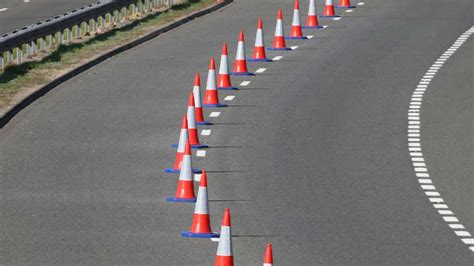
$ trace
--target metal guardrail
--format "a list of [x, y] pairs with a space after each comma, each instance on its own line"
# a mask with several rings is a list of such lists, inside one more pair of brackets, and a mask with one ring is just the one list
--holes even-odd
[[3, 71], [7, 66], [22, 64], [24, 56], [31, 57], [41, 52], [47, 52], [55, 49], [60, 45], [67, 44], [82, 38], [84, 36], [95, 34], [106, 30], [106, 27], [113, 25], [118, 26], [134, 17], [145, 15], [151, 12], [157, 8], [168, 7], [186, 2], [188, 0], [101, 0], [100, 2], [83, 7], [64, 14], [56, 16], [45, 21], [42, 21], [4, 35], [0, 37], [0, 71]]

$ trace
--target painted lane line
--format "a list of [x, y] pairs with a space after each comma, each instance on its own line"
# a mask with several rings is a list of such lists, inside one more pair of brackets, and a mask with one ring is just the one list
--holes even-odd
[[230, 96], [227, 96], [223, 99], [226, 101], [231, 101], [236, 97], [232, 95], [228, 95]]
[[323, 25], [323, 29], [328, 28], [328, 25]]
[[205, 157], [207, 152], [205, 151], [207, 150], [199, 150], [196, 152], [196, 156], [199, 157]]
[[201, 178], [201, 174], [194, 174], [194, 181], [196, 182], [200, 182]]
[[332, 19], [336, 21], [341, 19], [341, 17], [336, 17]]
[[210, 117], [219, 117], [221, 113], [222, 112], [211, 112], [209, 116]]
[[209, 136], [211, 134], [211, 130], [209, 129], [204, 129], [201, 131], [201, 135], [204, 136]]
[[307, 39], [311, 39], [315, 37], [312, 35], [307, 35]]
[[365, 5], [365, 2], [359, 2], [358, 5], [360, 6]]
[[276, 61], [278, 61], [282, 59], [284, 57], [282, 56], [276, 56], [271, 60]]
[[252, 82], [250, 81], [244, 81], [239, 85], [242, 86], [247, 86]]
[[7, 8], [2, 8], [1, 7], [0, 12], [3, 12], [9, 9]]
[[292, 49], [290, 50], [295, 50], [300, 46], [295, 45], [297, 46], [293, 46], [289, 47]]
[[469, 246], [469, 250], [474, 252], [474, 238], [470, 238], [471, 234], [459, 221], [459, 220], [449, 208], [439, 191], [437, 191], [430, 176], [422, 151], [421, 142], [421, 119], [419, 115], [423, 100], [424, 92], [428, 89], [429, 85], [432, 80], [443, 66], [446, 61], [455, 53], [474, 32], [474, 25], [471, 28], [460, 36], [451, 47], [448, 48], [431, 66], [420, 80], [416, 88], [413, 92], [412, 97], [410, 101], [407, 119], [408, 123], [408, 132], [407, 136], [409, 153], [411, 158], [414, 171], [420, 185], [428, 199], [441, 217], [453, 231], [456, 236], [460, 237], [462, 242]]
[[353, 10], [351, 9], [349, 9], [344, 12], [349, 13], [353, 12]]
[[266, 68], [260, 68], [256, 70], [255, 73], [262, 73], [266, 71]]

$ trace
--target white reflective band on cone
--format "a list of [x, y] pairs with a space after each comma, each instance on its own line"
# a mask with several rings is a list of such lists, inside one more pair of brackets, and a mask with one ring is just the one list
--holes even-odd
[[180, 173], [179, 180], [184, 181], [193, 181], [192, 171], [192, 167], [191, 156], [185, 154], [183, 157], [182, 165]]
[[198, 189], [197, 202], [196, 200], [195, 210], [194, 214], [209, 214], [208, 201], [207, 187], [201, 187], [201, 185]]
[[232, 256], [232, 249], [231, 232], [231, 228], [228, 226], [221, 226], [221, 230], [220, 235], [217, 252], [217, 256]]

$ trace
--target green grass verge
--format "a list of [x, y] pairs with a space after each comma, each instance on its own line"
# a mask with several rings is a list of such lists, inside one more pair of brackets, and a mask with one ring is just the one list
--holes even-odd
[[8, 67], [0, 76], [0, 109], [4, 109], [13, 104], [12, 101], [16, 95], [25, 90], [42, 86], [46, 84], [66, 71], [71, 69], [100, 54], [125, 44], [151, 32], [158, 27], [171, 22], [181, 17], [209, 6], [215, 3], [215, 0], [190, 0], [188, 3], [175, 6], [166, 11], [150, 15], [142, 19], [121, 28], [116, 28], [94, 37], [84, 42], [61, 46], [53, 52], [42, 59]]

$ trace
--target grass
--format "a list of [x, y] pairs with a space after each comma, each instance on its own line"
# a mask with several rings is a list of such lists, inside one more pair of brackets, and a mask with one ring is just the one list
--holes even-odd
[[81, 43], [76, 43], [61, 46], [51, 53], [35, 61], [29, 61], [19, 65], [8, 66], [0, 76], [0, 111], [5, 109], [14, 104], [15, 96], [29, 90], [41, 87], [60, 75], [97, 56], [136, 39], [153, 31], [158, 27], [171, 22], [183, 16], [204, 8], [215, 3], [215, 0], [189, 0], [187, 3], [175, 6], [163, 12], [149, 15], [141, 20], [137, 20], [121, 28], [115, 28], [104, 33], [93, 37]]

